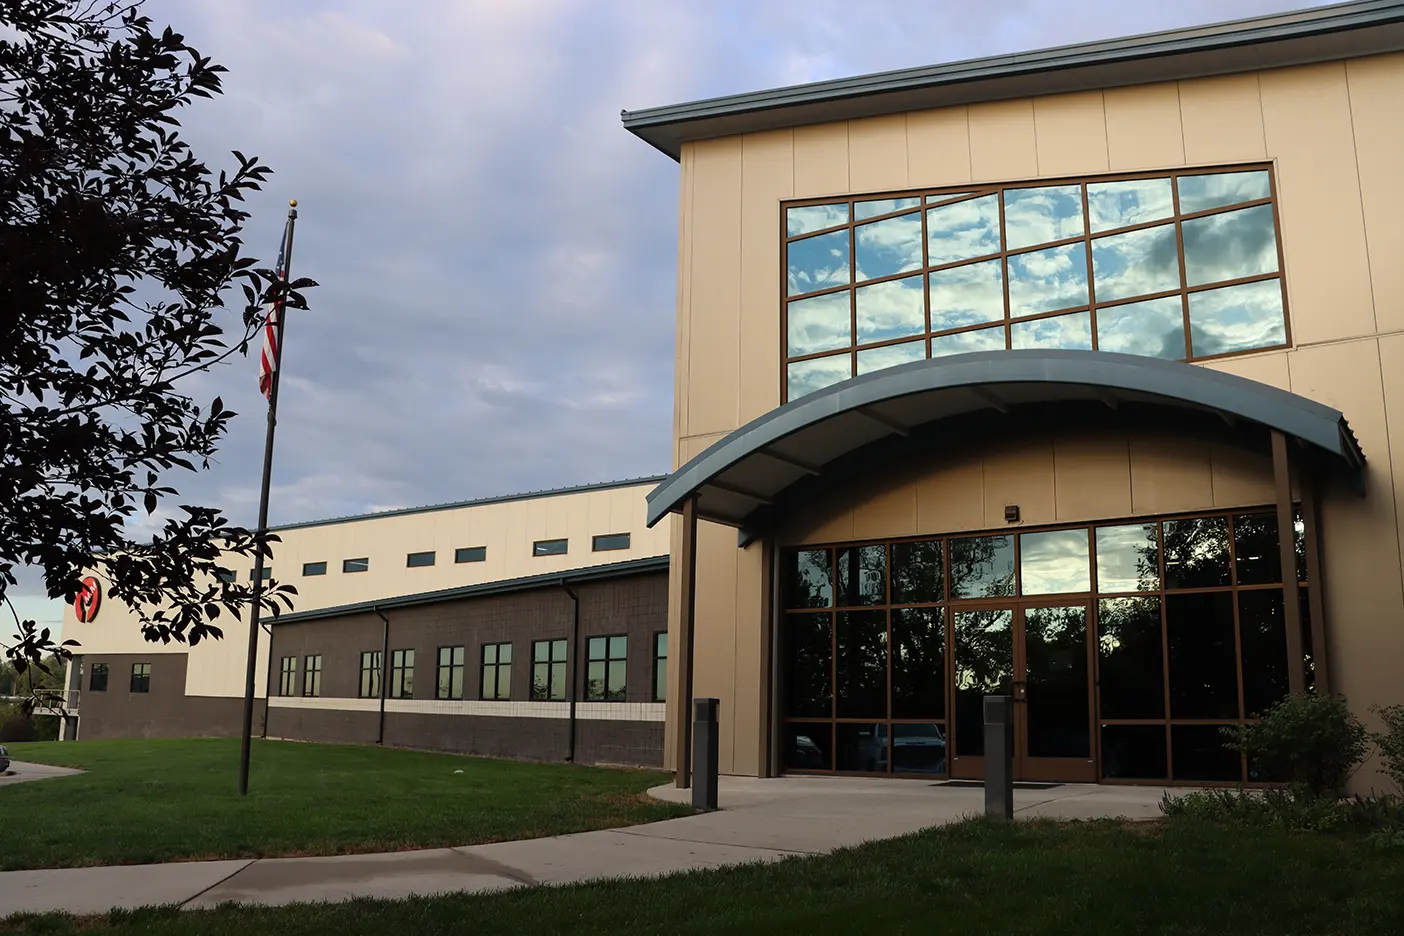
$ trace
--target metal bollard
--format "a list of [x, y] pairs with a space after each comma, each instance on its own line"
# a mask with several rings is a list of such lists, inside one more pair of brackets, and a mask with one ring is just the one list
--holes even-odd
[[984, 696], [983, 704], [984, 726], [984, 771], [985, 813], [987, 817], [1011, 820], [1013, 816], [1013, 753], [1014, 741], [1013, 718], [1013, 697], [1005, 695]]
[[712, 811], [718, 809], [718, 777], [719, 743], [718, 714], [719, 700], [715, 698], [696, 698], [694, 702], [692, 777], [692, 804], [697, 810]]

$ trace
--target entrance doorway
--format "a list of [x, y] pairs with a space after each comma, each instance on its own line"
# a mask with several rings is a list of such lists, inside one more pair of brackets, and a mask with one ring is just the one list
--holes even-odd
[[1036, 601], [1010, 606], [953, 610], [953, 680], [955, 700], [954, 755], [950, 762], [952, 778], [976, 778], [984, 776], [983, 698], [988, 694], [1009, 694], [1015, 699], [1014, 779], [1036, 781], [1095, 782], [1096, 772], [1092, 743], [1092, 653], [1089, 603]]

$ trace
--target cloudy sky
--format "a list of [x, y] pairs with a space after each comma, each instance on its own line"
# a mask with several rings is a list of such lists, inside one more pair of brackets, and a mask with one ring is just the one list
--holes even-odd
[[[669, 468], [676, 250], [677, 164], [620, 129], [619, 110], [1269, 13], [1312, 5], [1292, 0], [1176, 0], [1172, 3], [1129, 3], [1124, 0], [936, 0], [927, 3], [836, 0], [414, 0], [148, 0], [148, 13], [228, 69], [224, 96], [187, 111], [184, 135], [211, 166], [233, 166], [230, 149], [260, 156], [276, 173], [251, 204], [248, 247], [271, 266], [289, 197], [300, 203], [293, 274], [318, 279], [309, 311], [289, 320], [271, 511], [275, 523], [660, 473]], [[176, 480], [182, 496], [227, 508], [237, 523], [254, 524], [264, 424], [254, 361], [240, 358], [190, 386], [197, 398], [219, 395], [240, 414], [212, 472]], [[29, 581], [19, 595], [21, 610], [50, 623], [62, 618]]]

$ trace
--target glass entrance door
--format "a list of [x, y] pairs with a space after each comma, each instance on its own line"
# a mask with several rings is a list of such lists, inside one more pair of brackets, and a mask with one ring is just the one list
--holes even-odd
[[1015, 778], [1023, 780], [1095, 782], [1096, 774], [1091, 743], [1091, 704], [1089, 614], [1088, 603], [1058, 604], [1050, 602], [952, 612], [955, 729], [952, 777], [983, 777], [984, 771], [983, 697], [990, 694], [1011, 694], [1015, 700]]

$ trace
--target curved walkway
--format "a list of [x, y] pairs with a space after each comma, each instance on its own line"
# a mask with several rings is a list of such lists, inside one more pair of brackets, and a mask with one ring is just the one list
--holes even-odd
[[[213, 861], [0, 873], [0, 915], [59, 911], [85, 915], [160, 903], [199, 909], [230, 901], [271, 906], [297, 902], [340, 901], [361, 897], [394, 898], [449, 892], [483, 892], [543, 884], [565, 884], [612, 877], [643, 877], [822, 853], [957, 820], [982, 810], [983, 790], [914, 780], [800, 777], [767, 780], [723, 776], [720, 785], [720, 811], [625, 828], [487, 845], [347, 856]], [[1068, 785], [1036, 790], [1015, 790], [1015, 809], [1018, 817], [1148, 819], [1158, 816], [1162, 787]], [[687, 801], [691, 792], [667, 786], [650, 791], [658, 798]]]

